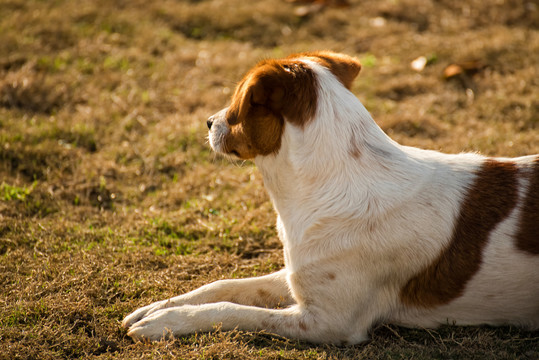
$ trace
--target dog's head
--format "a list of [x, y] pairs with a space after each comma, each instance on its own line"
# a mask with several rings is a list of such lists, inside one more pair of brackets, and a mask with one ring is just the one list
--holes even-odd
[[264, 60], [257, 64], [243, 79], [236, 88], [230, 106], [211, 116], [208, 121], [210, 145], [215, 151], [223, 154], [234, 155], [242, 159], [250, 159], [279, 152], [283, 132], [288, 123], [294, 126], [303, 127], [314, 117], [317, 108], [318, 86], [316, 75], [312, 68], [312, 63], [326, 67], [348, 90], [361, 67], [357, 60], [348, 56], [327, 51], [292, 55], [282, 60]]

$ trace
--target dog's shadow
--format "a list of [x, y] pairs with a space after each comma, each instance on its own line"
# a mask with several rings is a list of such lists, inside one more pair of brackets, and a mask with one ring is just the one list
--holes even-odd
[[531, 331], [509, 326], [500, 327], [478, 326], [467, 327], [446, 325], [436, 329], [413, 329], [383, 324], [375, 327], [370, 333], [370, 341], [356, 345], [318, 345], [286, 338], [269, 332], [221, 331], [218, 326], [212, 333], [199, 333], [188, 336], [169, 339], [167, 346], [192, 347], [217, 351], [221, 350], [227, 352], [231, 349], [244, 349], [248, 352], [272, 358], [280, 358], [289, 356], [305, 358], [350, 359], [398, 359], [415, 357], [422, 358], [482, 358], [539, 359], [539, 331]]
[[414, 357], [419, 354], [419, 358], [468, 358], [476, 356], [487, 358], [539, 359], [539, 331], [531, 331], [509, 326], [502, 327], [478, 326], [469, 327], [448, 325], [442, 326], [437, 329], [413, 329], [383, 324], [374, 328], [370, 334], [370, 341], [357, 345], [318, 345], [290, 339], [263, 331], [254, 333], [240, 331], [224, 332], [217, 330], [216, 337], [239, 343], [243, 347], [250, 347], [258, 353], [273, 353], [282, 354], [286, 351], [293, 351], [299, 356], [322, 356], [329, 359], [333, 358], [370, 359]]

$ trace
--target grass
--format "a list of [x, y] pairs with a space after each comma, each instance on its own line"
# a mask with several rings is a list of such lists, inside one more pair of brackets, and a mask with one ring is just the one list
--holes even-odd
[[[298, 5], [275, 0], [245, 1], [124, 1], [8, 0], [0, 3], [0, 254], [0, 359], [118, 358], [267, 359], [415, 358], [534, 359], [539, 356], [539, 333], [508, 327], [445, 327], [435, 330], [412, 330], [384, 324], [373, 330], [371, 343], [355, 347], [315, 346], [262, 333], [220, 332], [192, 335], [166, 343], [134, 344], [119, 325], [122, 317], [139, 306], [188, 291], [214, 280], [267, 274], [284, 266], [274, 225], [274, 214], [257, 170], [251, 163], [233, 164], [212, 154], [206, 142], [205, 118], [225, 106], [240, 76], [262, 57], [276, 57], [304, 50], [331, 49], [357, 56], [365, 66], [352, 88], [384, 130], [400, 143], [448, 152], [477, 151], [488, 155], [515, 156], [539, 152], [539, 58], [539, 11], [533, 3], [510, 0], [489, 4], [479, 1], [424, 2], [419, 0], [353, 1], [348, 9], [328, 7], [299, 17], [294, 11]], [[445, 66], [467, 60], [478, 60], [486, 66], [479, 73], [445, 81], [442, 76]], [[413, 71], [409, 64], [420, 55], [430, 59], [422, 72]]]

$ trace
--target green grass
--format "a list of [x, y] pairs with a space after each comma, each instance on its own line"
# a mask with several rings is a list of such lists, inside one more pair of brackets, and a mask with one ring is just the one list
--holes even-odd
[[2, 200], [7, 202], [8, 201], [16, 200], [20, 201], [24, 201], [31, 192], [37, 183], [35, 182], [29, 187], [21, 187], [13, 186], [3, 183], [0, 186], [0, 192]]
[[[124, 316], [138, 307], [194, 289], [213, 280], [267, 274], [283, 267], [283, 259], [274, 224], [275, 215], [256, 168], [250, 163], [232, 163], [215, 155], [208, 149], [205, 119], [226, 105], [242, 74], [263, 57], [277, 57], [305, 50], [331, 49], [357, 56], [365, 66], [352, 88], [384, 130], [400, 143], [448, 152], [477, 151], [488, 155], [515, 156], [539, 152], [539, 111], [537, 73], [539, 62], [538, 10], [514, 0], [495, 2], [352, 1], [349, 8], [328, 7], [301, 17], [294, 12], [299, 5], [280, 0], [126, 1], [8, 0], [0, 3], [0, 238], [0, 359], [155, 358], [216, 359], [433, 359], [533, 359], [538, 357], [539, 333], [510, 327], [443, 327], [437, 330], [407, 329], [385, 324], [373, 329], [370, 343], [354, 347], [316, 346], [263, 333], [221, 332], [191, 335], [163, 343], [133, 343], [119, 323]], [[467, 79], [445, 81], [441, 75], [446, 65], [472, 59], [482, 60], [486, 69]], [[420, 74], [410, 68], [410, 62], [420, 56], [428, 57], [428, 64]], [[383, 26], [372, 26], [380, 16], [386, 20]]]

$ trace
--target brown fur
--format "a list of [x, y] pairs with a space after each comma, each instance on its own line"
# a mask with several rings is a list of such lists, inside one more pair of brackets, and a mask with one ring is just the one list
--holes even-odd
[[307, 53], [291, 56], [296, 57], [301, 56], [306, 57], [310, 57], [314, 60], [330, 70], [341, 82], [346, 88], [350, 89], [353, 81], [357, 76], [361, 70], [361, 66], [358, 60], [349, 56], [342, 54], [338, 54], [328, 51], [320, 51], [316, 52]]
[[350, 145], [349, 154], [356, 159], [359, 159], [361, 156], [361, 152], [358, 143], [358, 138], [354, 132], [353, 135], [351, 137], [351, 143]]
[[348, 89], [361, 69], [359, 62], [351, 57], [326, 51], [291, 55], [287, 59], [277, 60], [263, 60], [252, 71], [248, 73], [236, 89], [230, 106], [226, 114], [227, 120], [231, 128], [231, 135], [227, 137], [225, 147], [226, 152], [234, 154], [243, 159], [251, 159], [258, 155], [266, 155], [277, 152], [280, 147], [285, 118], [292, 124], [302, 127], [314, 116], [317, 102], [316, 90], [317, 86], [315, 77], [311, 70], [298, 60], [299, 57], [311, 59], [328, 68]]
[[500, 162], [493, 160], [487, 160], [479, 170], [474, 184], [468, 191], [461, 208], [460, 213], [450, 243], [437, 259], [425, 269], [410, 280], [401, 291], [400, 295], [401, 301], [407, 305], [427, 308], [445, 304], [460, 296], [463, 292], [467, 283], [479, 269], [482, 261], [482, 253], [490, 233], [496, 226], [508, 216], [517, 203], [518, 196], [517, 189], [517, 166], [511, 162]]
[[270, 296], [270, 295], [266, 290], [262, 289], [258, 289], [257, 292], [257, 293], [261, 298], [265, 298]]
[[527, 193], [525, 198], [519, 225], [519, 231], [517, 235], [517, 240], [516, 245], [521, 250], [534, 255], [539, 255], [539, 157], [537, 157], [533, 163], [530, 183], [527, 189]]
[[333, 280], [337, 279], [336, 278], [336, 277], [335, 273], [329, 272], [327, 275], [328, 279]]
[[231, 129], [231, 136], [227, 136], [226, 147], [227, 152], [235, 153], [244, 159], [249, 159], [259, 155], [266, 155], [277, 152], [280, 147], [285, 118], [294, 125], [302, 126], [313, 117], [316, 106], [316, 86], [314, 74], [304, 64], [292, 59], [283, 60], [265, 60], [258, 64], [244, 79], [237, 88], [226, 116]]

